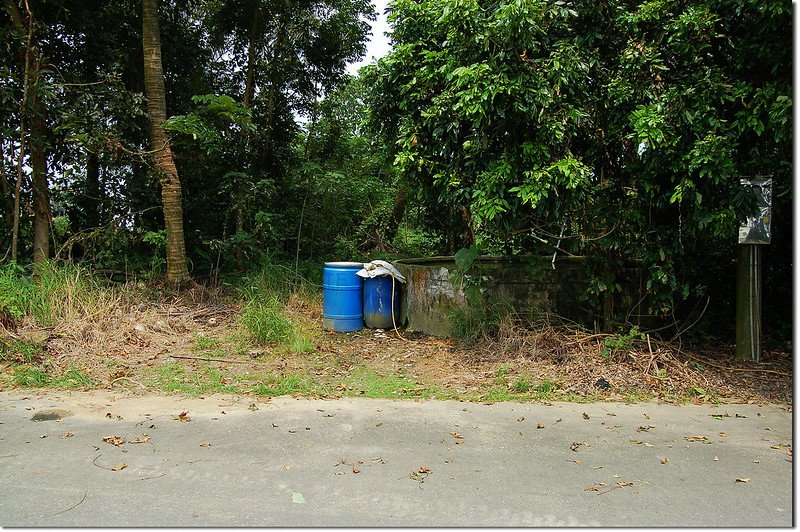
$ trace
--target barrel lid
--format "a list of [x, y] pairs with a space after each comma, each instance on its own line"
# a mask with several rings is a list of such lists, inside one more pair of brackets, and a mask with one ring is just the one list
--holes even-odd
[[360, 262], [348, 262], [326, 262], [325, 265], [327, 267], [356, 267], [363, 268], [364, 264]]

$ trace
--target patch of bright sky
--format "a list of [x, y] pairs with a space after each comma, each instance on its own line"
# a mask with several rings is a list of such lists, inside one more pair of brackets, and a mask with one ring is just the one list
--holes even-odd
[[389, 38], [385, 35], [389, 28], [385, 11], [389, 0], [372, 0], [377, 14], [377, 21], [371, 22], [372, 34], [368, 43], [366, 56], [360, 62], [349, 64], [347, 68], [348, 73], [355, 76], [361, 67], [371, 63], [376, 59], [381, 58], [387, 54], [390, 49]]

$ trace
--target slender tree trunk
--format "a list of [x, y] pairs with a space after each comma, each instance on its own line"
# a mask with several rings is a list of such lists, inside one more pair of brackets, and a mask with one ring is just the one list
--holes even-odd
[[384, 238], [385, 243], [391, 245], [391, 243], [395, 238], [398, 228], [406, 209], [407, 201], [407, 191], [405, 187], [399, 186], [397, 189], [393, 208], [385, 229]]
[[166, 116], [165, 88], [161, 57], [161, 46], [158, 16], [158, 0], [143, 0], [143, 30], [144, 76], [150, 127], [150, 141], [155, 167], [160, 181], [164, 216], [167, 233], [166, 256], [168, 281], [179, 285], [190, 279], [187, 264], [183, 224], [181, 184], [173, 158], [168, 137], [163, 127]]
[[280, 46], [282, 45], [284, 28], [281, 25], [278, 29], [274, 44], [274, 50], [272, 60], [273, 68], [270, 80], [270, 87], [268, 95], [268, 132], [270, 136], [270, 144], [271, 142], [274, 119], [275, 99], [277, 88], [277, 76], [275, 72], [275, 67], [280, 56]]
[[5, 157], [5, 142], [0, 138], [0, 190], [2, 194], [2, 202], [4, 231], [11, 226], [12, 218], [13, 218], [12, 207], [13, 202], [11, 184], [10, 184], [6, 170]]
[[20, 140], [17, 164], [17, 176], [14, 189], [13, 204], [13, 215], [11, 249], [11, 260], [16, 261], [18, 257], [18, 241], [19, 235], [21, 187], [24, 180], [24, 171], [23, 167], [28, 133], [26, 120], [30, 88], [30, 78], [31, 64], [34, 60], [33, 35], [33, 17], [26, 0], [27, 29], [15, 3], [11, 0], [6, 0], [7, 9], [11, 17], [15, 30], [21, 34], [26, 32], [26, 46], [24, 56], [23, 81], [23, 93], [20, 108]]
[[[32, 181], [34, 224], [33, 258], [36, 265], [41, 265], [49, 259], [50, 243], [51, 211], [47, 170], [46, 111], [44, 103], [35, 90], [31, 100], [32, 115], [30, 129], [31, 133], [30, 148], [30, 158], [32, 170]], [[41, 71], [41, 57], [37, 57], [32, 70], [34, 82], [38, 82]]]
[[[254, 12], [252, 16], [252, 23], [249, 31], [248, 40], [246, 84], [243, 102], [243, 107], [246, 109], [251, 109], [255, 91], [255, 84], [254, 80], [255, 72], [257, 27], [259, 15], [258, 4], [254, 3]], [[244, 231], [244, 193], [241, 178], [237, 178], [235, 186], [236, 194], [235, 219], [235, 232], [239, 233]], [[243, 253], [240, 245], [236, 245], [235, 250], [235, 262], [237, 270], [243, 270]], [[243, 135], [248, 136], [249, 134], [246, 130]]]
[[103, 193], [100, 181], [100, 172], [99, 155], [96, 153], [88, 153], [86, 163], [86, 175], [85, 180], [83, 209], [85, 216], [85, 222], [88, 227], [97, 227], [101, 225], [101, 206], [103, 198]]

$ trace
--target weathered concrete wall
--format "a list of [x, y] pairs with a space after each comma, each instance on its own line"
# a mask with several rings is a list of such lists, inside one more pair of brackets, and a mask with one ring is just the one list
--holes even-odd
[[[553, 270], [549, 257], [481, 257], [473, 264], [465, 278], [465, 283], [475, 283], [479, 285], [484, 303], [506, 305], [512, 310], [521, 314], [531, 314], [548, 311], [573, 320], [585, 323], [591, 319], [591, 314], [580, 300], [588, 285], [588, 278], [583, 257], [559, 257]], [[396, 265], [407, 280], [404, 289], [401, 317], [411, 329], [438, 336], [451, 336], [452, 325], [448, 315], [454, 310], [465, 306], [464, 286], [458, 283], [454, 287], [451, 278], [456, 269], [454, 259], [450, 257], [434, 257], [425, 259], [410, 259], [398, 261]]]

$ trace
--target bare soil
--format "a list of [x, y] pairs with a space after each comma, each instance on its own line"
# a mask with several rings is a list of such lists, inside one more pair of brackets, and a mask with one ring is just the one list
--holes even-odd
[[[314, 343], [314, 353], [294, 353], [282, 346], [253, 347], [238, 323], [239, 307], [219, 297], [186, 293], [165, 302], [121, 306], [100, 316], [73, 320], [46, 330], [23, 323], [10, 335], [44, 346], [38, 362], [48, 361], [56, 371], [79, 367], [103, 388], [122, 388], [141, 392], [154, 391], [151, 377], [155, 368], [167, 361], [177, 362], [191, 371], [211, 365], [224, 374], [222, 382], [236, 382], [243, 374], [256, 372], [277, 374], [300, 373], [334, 387], [356, 368], [366, 368], [379, 375], [398, 375], [416, 383], [420, 389], [435, 388], [449, 397], [488, 400], [507, 390], [516, 399], [584, 400], [671, 401], [792, 404], [792, 353], [765, 349], [761, 364], [733, 361], [734, 345], [711, 344], [692, 348], [650, 337], [648, 341], [637, 340], [624, 348], [603, 355], [605, 335], [565, 329], [545, 322], [525, 328], [511, 322], [504, 324], [496, 337], [470, 345], [407, 331], [383, 331], [367, 329], [354, 333], [335, 334], [321, 331], [321, 303], [293, 297], [287, 309]], [[0, 368], [8, 378], [0, 379], [0, 388], [12, 388], [16, 362], [7, 358]]]

